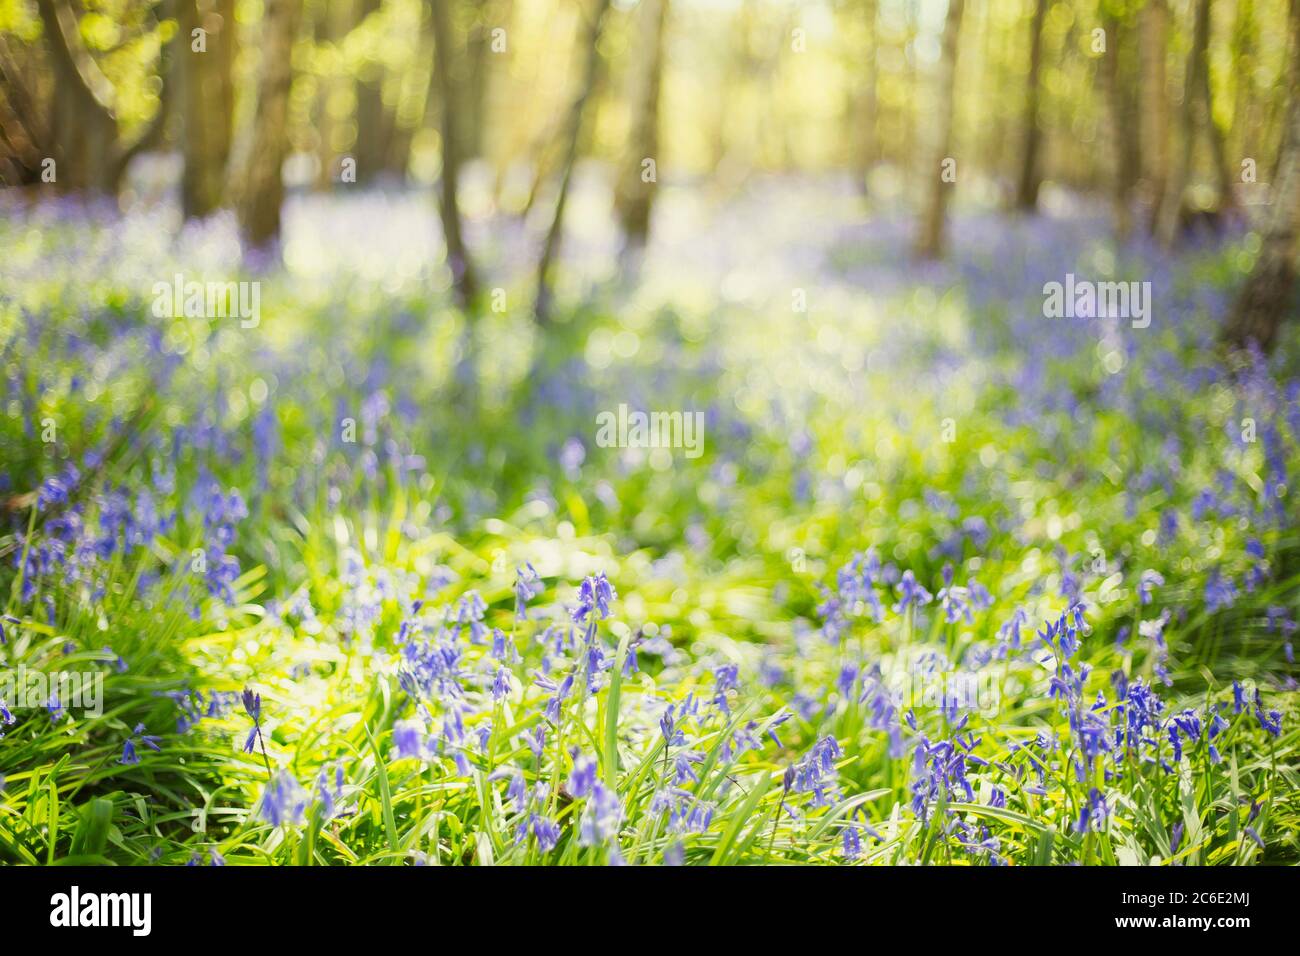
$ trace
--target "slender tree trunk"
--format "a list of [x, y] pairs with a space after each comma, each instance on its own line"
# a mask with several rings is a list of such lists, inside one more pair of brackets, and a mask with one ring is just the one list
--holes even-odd
[[1114, 148], [1113, 155], [1112, 199], [1116, 235], [1121, 241], [1128, 238], [1132, 229], [1132, 196], [1141, 168], [1141, 152], [1137, 112], [1138, 104], [1134, 80], [1138, 71], [1131, 55], [1134, 51], [1129, 23], [1108, 12], [1102, 17], [1110, 41], [1102, 65], [1111, 123], [1110, 139]]
[[249, 247], [255, 249], [264, 247], [278, 239], [281, 222], [281, 207], [284, 196], [282, 169], [288, 150], [288, 100], [293, 77], [292, 54], [302, 12], [302, 0], [265, 0], [263, 20], [260, 26], [259, 41], [262, 51], [257, 103], [252, 142], [244, 179], [239, 211], [241, 230]]
[[[186, 219], [206, 217], [221, 204], [233, 133], [234, 92], [233, 73], [235, 46], [234, 0], [179, 0], [178, 18], [180, 50], [176, 65], [183, 106], [180, 115], [183, 128], [182, 147], [184, 162], [181, 184], [182, 213]], [[195, 28], [205, 31], [200, 43], [194, 36]]]
[[[330, 189], [342, 172], [342, 157], [338, 152], [337, 120], [331, 109], [336, 89], [348, 80], [335, 75], [323, 74], [318, 78], [315, 99], [313, 105], [313, 123], [316, 135], [315, 147], [317, 167], [314, 187], [321, 190]], [[324, 47], [335, 46], [354, 24], [351, 6], [322, 4], [315, 10], [308, 27], [315, 44]], [[355, 142], [351, 156], [355, 160]]]
[[[627, 149], [619, 172], [615, 193], [616, 208], [622, 228], [626, 250], [634, 252], [643, 248], [647, 241], [654, 195], [657, 188], [659, 141], [658, 135], [660, 94], [664, 55], [664, 46], [669, 0], [642, 0], [636, 15], [640, 18], [637, 44], [644, 55], [633, 80], [629, 104], [633, 119]], [[648, 179], [647, 159], [654, 163], [654, 179]]]
[[[354, 86], [356, 101], [356, 129], [355, 151], [357, 182], [369, 182], [386, 169], [390, 152], [390, 142], [393, 129], [393, 117], [385, 105], [383, 95], [385, 68], [382, 62], [365, 63], [358, 72]], [[360, 0], [354, 26], [358, 26], [382, 7], [382, 0]]]
[[1191, 174], [1196, 132], [1196, 112], [1200, 85], [1199, 72], [1204, 61], [1204, 51], [1207, 44], [1209, 23], [1209, 0], [1195, 0], [1192, 42], [1187, 59], [1179, 120], [1179, 143], [1160, 208], [1157, 235], [1162, 244], [1171, 248], [1177, 241], [1183, 210], [1183, 200]]
[[950, 158], [954, 121], [956, 67], [959, 43], [959, 36], [965, 0], [948, 0], [937, 88], [937, 106], [934, 114], [938, 125], [935, 157], [928, 169], [928, 194], [915, 251], [918, 258], [937, 259], [943, 255], [945, 244], [945, 217], [949, 189], [956, 183], [943, 181], [943, 164]]
[[595, 88], [600, 57], [598, 45], [605, 17], [610, 6], [610, 0], [596, 0], [596, 8], [591, 17], [588, 37], [585, 44], [586, 60], [579, 92], [570, 109], [566, 139], [567, 144], [554, 211], [538, 263], [534, 311], [537, 322], [543, 326], [549, 322], [552, 304], [552, 272], [561, 247], [565, 212], [573, 172], [576, 160], [586, 105]]
[[479, 158], [484, 154], [487, 128], [485, 109], [488, 86], [490, 49], [489, 0], [474, 0], [473, 6], [475, 19], [469, 30], [467, 41], [466, 109], [463, 118], [466, 122], [464, 131], [465, 157]]
[[1036, 210], [1041, 181], [1038, 168], [1038, 157], [1041, 135], [1039, 124], [1040, 76], [1042, 53], [1042, 31], [1049, 0], [1036, 0], [1031, 22], [1029, 66], [1026, 81], [1026, 102], [1024, 118], [1024, 140], [1021, 165], [1016, 198], [1016, 207], [1024, 212]]
[[[1257, 136], [1264, 119], [1259, 107], [1261, 98], [1259, 94], [1256, 76], [1258, 41], [1258, 25], [1255, 18], [1254, 0], [1239, 0], [1234, 21], [1231, 44], [1231, 54], [1236, 78], [1233, 112], [1234, 125], [1241, 133], [1235, 138], [1239, 157], [1242, 152], [1240, 148], [1245, 138]], [[1231, 163], [1239, 173], [1240, 167]]]
[[447, 257], [459, 299], [464, 308], [470, 309], [478, 296], [477, 276], [463, 237], [462, 219], [458, 202], [459, 169], [464, 153], [460, 140], [461, 128], [457, 114], [456, 87], [452, 62], [453, 41], [448, 0], [431, 0], [431, 16], [435, 58], [433, 78], [438, 87], [442, 144], [442, 163], [439, 210], [447, 252]]
[[1150, 202], [1146, 226], [1148, 234], [1154, 235], [1157, 228], [1160, 205], [1165, 192], [1170, 159], [1169, 138], [1169, 117], [1166, 70], [1166, 50], [1169, 16], [1166, 0], [1148, 0], [1140, 14], [1140, 42], [1141, 78], [1140, 99], [1144, 124], [1143, 133], [1145, 148], [1147, 192]]
[[[1282, 321], [1294, 306], [1293, 295], [1296, 271], [1297, 211], [1300, 207], [1300, 92], [1292, 86], [1285, 131], [1267, 219], [1263, 231], [1261, 248], [1253, 268], [1239, 293], [1222, 331], [1222, 340], [1230, 347], [1242, 348], [1254, 341], [1266, 354], [1275, 347]], [[1290, 30], [1294, 49], [1300, 50], [1300, 2], [1293, 1], [1290, 8]]]
[[878, 0], [865, 0], [864, 17], [869, 30], [863, 65], [863, 85], [854, 125], [857, 130], [856, 167], [855, 183], [864, 195], [869, 195], [869, 177], [879, 155], [879, 146], [877, 138], [878, 96]]
[[1208, 136], [1219, 193], [1220, 211], [1230, 209], [1236, 204], [1233, 189], [1235, 180], [1228, 157], [1226, 143], [1227, 133], [1219, 127], [1214, 115], [1213, 96], [1208, 53], [1209, 35], [1211, 24], [1208, 0], [1206, 0], [1205, 21], [1204, 29], [1198, 36], [1200, 44], [1197, 72], [1198, 88], [1196, 92], [1200, 124]]

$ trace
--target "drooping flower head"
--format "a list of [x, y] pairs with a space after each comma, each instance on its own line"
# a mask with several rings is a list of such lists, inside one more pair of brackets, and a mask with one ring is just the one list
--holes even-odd
[[926, 588], [917, 581], [913, 572], [909, 569], [903, 572], [899, 585], [900, 591], [900, 599], [893, 607], [894, 613], [901, 613], [909, 606], [924, 606], [932, 601], [932, 595]]
[[542, 593], [544, 587], [539, 575], [530, 563], [525, 562], [525, 566], [516, 569], [516, 579], [514, 587], [516, 599], [516, 619], [522, 620], [527, 618], [527, 605], [531, 599]]
[[617, 598], [617, 593], [602, 571], [596, 575], [585, 578], [579, 588], [577, 607], [573, 610], [572, 615], [575, 622], [581, 624], [585, 622], [594, 610], [600, 620], [610, 617], [610, 603]]

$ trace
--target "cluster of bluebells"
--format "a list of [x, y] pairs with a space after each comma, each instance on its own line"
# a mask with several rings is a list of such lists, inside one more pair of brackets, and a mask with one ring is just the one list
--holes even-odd
[[[716, 735], [717, 760], [730, 765], [753, 751], [786, 764], [781, 806], [830, 807], [849, 784], [839, 770], [862, 749], [878, 748], [910, 768], [911, 809], [972, 854], [999, 863], [1001, 848], [988, 830], [941, 808], [976, 800], [981, 771], [995, 759], [1006, 778], [986, 799], [995, 807], [1059, 793], [1065, 776], [1081, 795], [1071, 827], [1082, 834], [1104, 830], [1117, 804], [1114, 791], [1139, 772], [1172, 774], [1187, 760], [1221, 761], [1234, 725], [1279, 737], [1284, 717], [1254, 689], [1235, 683], [1232, 699], [1184, 707], [1162, 698], [1176, 684], [1171, 642], [1183, 620], [1159, 570], [1147, 568], [1134, 580], [1139, 621], [1115, 636], [1124, 664], [1105, 679], [1089, 666], [1088, 574], [1063, 547], [1056, 549], [1064, 608], [1034, 626], [1050, 597], [1038, 581], [1026, 603], [989, 620], [994, 600], [965, 559], [989, 554], [994, 532], [1027, 529], [963, 511], [953, 493], [927, 487], [921, 508], [932, 532], [928, 566], [900, 570], [872, 549], [852, 556], [821, 594], [819, 647], [795, 636], [796, 654], [768, 651], [753, 684], [743, 654], [697, 661], [662, 628], [654, 639], [632, 641], [622, 667], [632, 676], [640, 655], [654, 657], [660, 694], [639, 718], [664, 754], [651, 807], [674, 836], [664, 859], [680, 859], [687, 835], [707, 830], [732, 780], [708, 778], [705, 736]], [[315, 606], [302, 591], [270, 611], [272, 623], [312, 637], [331, 630], [351, 650], [373, 651], [401, 689], [391, 739], [394, 754], [463, 777], [491, 764], [518, 711], [536, 719], [502, 749], [520, 752], [519, 766], [497, 767], [491, 778], [505, 786], [519, 837], [548, 852], [562, 839], [560, 801], [582, 801], [569, 816], [577, 842], [617, 858], [625, 805], [600, 774], [582, 733], [617, 664], [604, 623], [618, 596], [603, 573], [583, 579], [567, 618], [537, 604], [547, 585], [530, 563], [514, 573], [514, 627], [472, 590], [437, 608], [426, 603], [452, 580], [436, 571], [425, 583], [347, 550], [336, 575], [340, 594]], [[1143, 401], [1149, 383], [1129, 374], [1103, 376], [1094, 399], [1083, 399], [1060, 365], [1093, 369], [1102, 323], [1074, 323], [1047, 337], [1011, 308], [1011, 332], [1028, 349], [1023, 362], [991, 363], [989, 374], [1020, 397], [1002, 411], [1008, 425], [1038, 428], [1050, 445], [1064, 427], [1081, 448], [1100, 436], [1099, 417], [1080, 413], [1086, 400], [1137, 415], [1137, 434], [1166, 436], [1123, 485], [1127, 518], [1142, 514], [1154, 490], [1170, 502], [1151, 523], [1161, 548], [1204, 532], [1206, 523], [1250, 529], [1194, 577], [1176, 582], [1212, 614], [1240, 615], [1247, 596], [1267, 591], [1284, 559], [1276, 551], [1294, 519], [1289, 471], [1300, 443], [1300, 382], [1277, 383], [1260, 356], [1228, 391], [1240, 404], [1224, 421], [1235, 460], [1214, 461], [1206, 482], [1194, 470], [1200, 416], [1186, 428], [1187, 404]], [[165, 573], [143, 560], [160, 538], [174, 538], [184, 561], [199, 553], [200, 588], [218, 603], [233, 603], [241, 569], [235, 533], [250, 511], [241, 493], [208, 471], [248, 454], [224, 423], [220, 381], [185, 427], [133, 436], [126, 421], [103, 422], [105, 434], [126, 436], [148, 469], [119, 486], [104, 467], [111, 441], [101, 441], [16, 489], [0, 474], [0, 492], [35, 490], [36, 532], [18, 521], [9, 555], [31, 616], [57, 626], [60, 590], [104, 609], [114, 565], [142, 565], [136, 595], [163, 604]], [[891, 638], [923, 635], [933, 623], [960, 652], [927, 658], [936, 669], [1022, 669], [1057, 709], [1054, 726], [1034, 726], [999, 753], [948, 694], [930, 720], [904, 711], [886, 678], [887, 662], [853, 652], [855, 629], [888, 625]], [[398, 423], [419, 413], [387, 370], [350, 361], [347, 377], [363, 384], [321, 418], [359, 420], [360, 447], [341, 446], [327, 466], [330, 505], [341, 508], [347, 486], [362, 500], [424, 469]], [[59, 334], [76, 395], [86, 374], [142, 354], [160, 372], [149, 388], [160, 395], [181, 356], [166, 353], [156, 331], [120, 337], [119, 359], [35, 315], [26, 335]], [[312, 796], [284, 769], [269, 774], [260, 815], [273, 826], [298, 823], [314, 799], [328, 818], [343, 806], [343, 766], [319, 768]], [[267, 759], [260, 695], [184, 690], [165, 693], [176, 703], [178, 734], [192, 733], [242, 706], [249, 723], [243, 749]], [[1129, 341], [1176, 389], [1193, 395], [1227, 383], [1224, 370], [1179, 362], [1151, 335]], [[287, 448], [273, 404], [246, 418], [258, 481], [249, 494], [267, 493]], [[40, 362], [6, 361], [4, 374], [28, 438], [39, 408], [57, 384]], [[974, 305], [1013, 301], [1019, 269], [992, 270], [966, 256], [955, 261]], [[809, 462], [820, 452], [808, 427], [783, 431], [796, 459], [795, 499], [819, 497]], [[1086, 245], [1068, 232], [1027, 225], [1028, 254], [1054, 262]], [[1294, 612], [1278, 605], [1259, 622], [1291, 661]], [[1171, 282], [1167, 261], [1142, 263], [1162, 285], [1172, 310], [1207, 311]], [[846, 858], [861, 856], [863, 836], [876, 836], [861, 806], [840, 827]], [[162, 742], [138, 723], [122, 743], [121, 764], [133, 766]], [[570, 438], [559, 452], [561, 468], [571, 482], [590, 472], [581, 441]], [[1013, 237], [987, 231], [966, 246], [1000, 261]], [[319, 371], [289, 355], [276, 381], [303, 380]], [[976, 324], [967, 358], [982, 359], [992, 338]], [[546, 380], [542, 395], [573, 397], [573, 381]], [[295, 492], [311, 501], [313, 468], [301, 468]], [[747, 446], [751, 423], [730, 419], [724, 424]], [[686, 537], [692, 545], [708, 543], [704, 522], [693, 522]], [[618, 502], [609, 483], [596, 482], [594, 494], [607, 506]], [[1177, 346], [1187, 345], [1193, 322], [1171, 324]], [[392, 608], [401, 608], [399, 631], [390, 639], [383, 624]], [[862, 729], [859, 741], [836, 737], [836, 721]], [[1201, 485], [1184, 507], [1174, 493], [1192, 480]], [[1238, 421], [1260, 421], [1258, 440], [1243, 438]], [[67, 713], [54, 695], [44, 711], [56, 722]], [[18, 618], [0, 619], [0, 647], [6, 643]], [[719, 461], [713, 476], [723, 485], [734, 461]], [[1246, 832], [1256, 843], [1259, 804], [1254, 804]], [[0, 732], [16, 720], [0, 700]], [[760, 700], [775, 709], [765, 719], [749, 709]], [[126, 662], [106, 648], [107, 663], [121, 671]], [[310, 462], [326, 462], [324, 439]]]

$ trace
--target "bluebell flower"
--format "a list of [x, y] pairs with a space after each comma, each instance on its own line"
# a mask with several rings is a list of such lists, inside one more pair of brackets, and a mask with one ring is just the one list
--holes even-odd
[[510, 767], [504, 767], [494, 771], [488, 779], [494, 781], [503, 779], [507, 781], [506, 797], [515, 812], [522, 813], [528, 809], [530, 798], [530, 792], [522, 772], [518, 768]]
[[542, 593], [544, 587], [538, 574], [531, 564], [526, 562], [523, 568], [516, 568], [516, 581], [514, 587], [516, 602], [516, 620], [523, 620], [527, 618], [527, 605], [531, 599]]
[[1159, 572], [1148, 568], [1141, 573], [1137, 589], [1141, 605], [1151, 604], [1153, 588], [1165, 585], [1165, 580]]
[[799, 792], [809, 792], [813, 794], [813, 806], [827, 805], [838, 790], [835, 760], [842, 754], [835, 737], [825, 736], [817, 741], [804, 757], [794, 768], [794, 789]]
[[677, 728], [674, 712], [674, 706], [671, 702], [666, 708], [659, 721], [660, 730], [666, 746], [680, 745], [685, 743], [685, 738], [683, 732]]
[[727, 697], [727, 692], [738, 688], [739, 674], [739, 668], [736, 664], [726, 663], [713, 668], [714, 680], [714, 688], [713, 703], [725, 716], [730, 717], [730, 709]]
[[843, 855], [846, 859], [853, 860], [859, 858], [862, 850], [861, 839], [856, 826], [851, 823], [842, 829], [842, 839]]
[[579, 588], [578, 603], [572, 612], [573, 620], [579, 624], [585, 623], [594, 610], [598, 619], [608, 618], [610, 614], [610, 603], [617, 598], [617, 593], [603, 572], [596, 575], [585, 578]]
[[1230, 608], [1235, 604], [1237, 596], [1237, 587], [1231, 579], [1223, 577], [1220, 571], [1217, 567], [1211, 573], [1205, 584], [1204, 596], [1207, 612], [1212, 613], [1224, 608]]
[[597, 764], [595, 760], [583, 754], [575, 749], [573, 756], [573, 767], [567, 782], [567, 789], [570, 795], [576, 798], [582, 798], [591, 794], [597, 778]]
[[405, 758], [421, 758], [424, 754], [424, 726], [419, 720], [398, 720], [393, 727], [393, 742], [397, 752], [398, 759]]
[[522, 735], [526, 744], [536, 759], [540, 762], [543, 756], [546, 742], [547, 731], [545, 725], [539, 724], [530, 731], [524, 731]]
[[551, 851], [557, 845], [560, 835], [560, 830], [557, 824], [547, 817], [539, 813], [533, 813], [517, 827], [516, 838], [517, 842], [521, 842], [530, 833], [534, 836], [541, 852], [546, 853]]
[[509, 636], [497, 628], [493, 628], [490, 656], [504, 663], [513, 663], [519, 659], [518, 652]]
[[511, 682], [511, 672], [508, 667], [502, 666], [498, 668], [491, 690], [492, 697], [495, 702], [500, 702], [509, 696], [512, 687]]
[[1257, 689], [1255, 695], [1254, 714], [1259, 724], [1265, 731], [1275, 738], [1280, 736], [1282, 731], [1282, 713], [1277, 710], [1264, 711], [1260, 693]]
[[254, 693], [251, 688], [245, 687], [242, 692], [242, 703], [246, 713], [256, 722], [260, 720], [261, 704], [261, 699], [260, 694]]
[[1079, 819], [1075, 826], [1076, 832], [1083, 833], [1091, 830], [1100, 832], [1104, 830], [1109, 816], [1109, 807], [1102, 793], [1095, 787], [1090, 789], [1087, 802], [1081, 810]]
[[542, 674], [534, 672], [535, 683], [544, 690], [551, 692], [552, 696], [548, 700], [544, 712], [547, 719], [554, 724], [559, 722], [563, 703], [572, 691], [574, 683], [574, 676], [571, 672], [564, 680], [557, 685], [554, 681]]
[[901, 613], [909, 606], [924, 606], [932, 601], [932, 595], [916, 579], [913, 573], [910, 569], [903, 572], [899, 585], [901, 593], [900, 600], [894, 604], [893, 609], [894, 613]]
[[145, 733], [145, 727], [143, 723], [138, 723], [124, 744], [123, 753], [119, 763], [126, 765], [135, 765], [141, 761], [134, 742], [138, 739], [141, 744], [156, 752], [160, 750], [159, 737]]
[[468, 627], [470, 634], [470, 642], [477, 645], [483, 643], [483, 639], [489, 630], [483, 621], [487, 608], [486, 604], [476, 590], [471, 590], [461, 597], [453, 609], [452, 616], [455, 623], [457, 632], [463, 627]]
[[1003, 653], [1019, 650], [1021, 642], [1021, 630], [1028, 622], [1028, 614], [1024, 609], [1018, 607], [1013, 612], [1010, 618], [999, 627], [997, 636], [1003, 648]]
[[579, 822], [579, 846], [596, 846], [615, 838], [623, 819], [623, 808], [618, 795], [598, 780], [593, 785]]
[[261, 818], [273, 826], [294, 825], [302, 822], [308, 800], [307, 795], [298, 782], [288, 771], [282, 770], [275, 774], [267, 784], [263, 792], [258, 811]]
[[699, 783], [699, 778], [691, 765], [703, 762], [705, 758], [703, 754], [695, 751], [679, 751], [674, 760], [675, 785], [682, 786], [688, 781]]
[[344, 774], [342, 764], [336, 764], [332, 788], [325, 767], [320, 770], [317, 780], [317, 799], [321, 808], [322, 818], [326, 820], [332, 819], [339, 811], [342, 803], [343, 794]]
[[967, 589], [970, 605], [976, 610], [988, 610], [995, 603], [991, 593], [974, 577], [969, 577], [967, 583]]
[[1234, 680], [1232, 686], [1233, 695], [1234, 701], [1233, 705], [1235, 714], [1239, 714], [1246, 708], [1245, 689], [1239, 680]]

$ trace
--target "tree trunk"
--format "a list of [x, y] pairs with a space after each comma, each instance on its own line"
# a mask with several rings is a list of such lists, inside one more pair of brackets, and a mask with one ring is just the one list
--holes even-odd
[[62, 0], [38, 0], [38, 8], [53, 66], [56, 93], [50, 141], [55, 145], [56, 185], [60, 191], [87, 191], [111, 194], [116, 190], [118, 174], [117, 166], [118, 130], [113, 110], [114, 89], [80, 41], [76, 16]]
[[1160, 205], [1165, 193], [1170, 159], [1169, 140], [1169, 119], [1166, 70], [1166, 49], [1169, 15], [1166, 0], [1148, 0], [1140, 15], [1140, 49], [1141, 71], [1140, 101], [1142, 105], [1144, 156], [1146, 163], [1145, 177], [1150, 205], [1146, 227], [1148, 234], [1154, 235], [1157, 229]]
[[[1237, 139], [1238, 155], [1244, 139], [1258, 136], [1264, 122], [1264, 116], [1259, 107], [1261, 99], [1256, 78], [1258, 39], [1253, 0], [1238, 0], [1231, 41], [1231, 54], [1236, 80], [1233, 113], [1234, 126], [1243, 133]], [[1236, 172], [1241, 170], [1237, 165]]]
[[0, 186], [7, 187], [32, 185], [40, 181], [42, 159], [49, 153], [49, 135], [22, 67], [13, 57], [4, 36], [0, 36], [0, 147], [4, 148], [0, 156]]
[[945, 244], [945, 215], [949, 189], [956, 182], [944, 182], [944, 161], [950, 158], [954, 120], [956, 65], [964, 0], [948, 0], [937, 89], [937, 106], [934, 114], [938, 125], [935, 157], [928, 170], [928, 196], [915, 250], [917, 258], [936, 259], [943, 255]]
[[435, 60], [433, 78], [438, 87], [442, 156], [439, 211], [443, 229], [447, 258], [459, 300], [464, 308], [470, 309], [478, 296], [477, 276], [463, 237], [462, 220], [458, 202], [459, 167], [464, 154], [460, 139], [461, 129], [457, 115], [456, 87], [452, 63], [453, 37], [447, 0], [431, 0], [431, 17]]
[[489, 20], [490, 14], [488, 0], [474, 0], [474, 21], [469, 30], [467, 41], [466, 111], [463, 116], [465, 126], [463, 134], [465, 147], [465, 158], [477, 158], [483, 156], [486, 140], [487, 127], [485, 108], [490, 68], [491, 44]]
[[615, 193], [616, 208], [622, 228], [626, 250], [632, 252], [642, 249], [647, 241], [656, 181], [646, 181], [646, 159], [655, 162], [654, 172], [657, 180], [659, 143], [658, 135], [660, 94], [664, 55], [664, 42], [669, 0], [642, 0], [636, 15], [640, 18], [637, 44], [642, 54], [640, 69], [635, 72], [629, 99], [632, 121], [627, 150], [619, 171]]
[[1123, 241], [1129, 237], [1132, 227], [1132, 196], [1141, 167], [1141, 153], [1134, 78], [1138, 71], [1130, 56], [1133, 51], [1128, 23], [1112, 13], [1103, 13], [1103, 21], [1110, 41], [1102, 65], [1111, 122], [1110, 138], [1113, 146], [1112, 201], [1117, 239]]
[[1209, 0], [1195, 0], [1192, 41], [1187, 60], [1179, 121], [1180, 132], [1178, 149], [1174, 156], [1174, 162], [1160, 208], [1157, 235], [1163, 245], [1170, 248], [1176, 243], [1183, 209], [1183, 198], [1191, 176], [1196, 130], [1196, 111], [1201, 88], [1199, 74], [1205, 59], [1204, 53], [1208, 40], [1209, 16]]
[[857, 130], [856, 167], [855, 184], [865, 196], [869, 195], [869, 179], [879, 154], [879, 146], [877, 138], [878, 98], [878, 0], [866, 0], [864, 18], [870, 30], [864, 55], [864, 80], [854, 126]]
[[1208, 136], [1219, 193], [1220, 211], [1230, 209], [1236, 204], [1233, 189], [1235, 178], [1228, 158], [1226, 142], [1227, 133], [1220, 128], [1214, 116], [1212, 89], [1208, 55], [1210, 20], [1208, 0], [1206, 0], [1205, 20], [1204, 29], [1198, 36], [1200, 44], [1197, 73], [1198, 82], [1197, 97], [1200, 124]]
[[278, 240], [284, 191], [282, 169], [288, 150], [288, 100], [293, 77], [292, 55], [302, 9], [302, 0], [266, 0], [259, 38], [262, 51], [257, 103], [252, 142], [239, 207], [240, 227], [249, 248], [262, 248]]
[[[1229, 347], [1242, 348], [1253, 342], [1267, 354], [1276, 346], [1281, 323], [1294, 303], [1297, 210], [1300, 209], [1300, 93], [1293, 85], [1288, 106], [1286, 127], [1266, 223], [1263, 230], [1261, 248], [1253, 268], [1240, 291], [1222, 332], [1222, 339]], [[1292, 1], [1290, 9], [1290, 27], [1293, 49], [1300, 50], [1300, 2]]]
[[[356, 120], [356, 135], [354, 151], [356, 163], [357, 182], [371, 182], [387, 168], [394, 118], [384, 104], [383, 93], [385, 68], [382, 62], [367, 62], [359, 69], [355, 82]], [[353, 28], [359, 26], [382, 6], [382, 0], [361, 0]]]
[[[183, 105], [180, 115], [183, 127], [182, 148], [184, 163], [181, 184], [182, 213], [186, 219], [206, 217], [221, 204], [233, 134], [234, 93], [233, 74], [235, 35], [234, 0], [180, 0], [178, 18], [180, 53], [176, 64]], [[195, 50], [194, 29], [205, 30], [201, 49]]]
[[1047, 0], [1036, 0], [1031, 23], [1029, 68], [1026, 80], [1026, 102], [1024, 120], [1024, 139], [1021, 165], [1016, 197], [1016, 207], [1022, 211], [1031, 212], [1036, 209], [1041, 181], [1038, 168], [1038, 157], [1041, 135], [1039, 124], [1040, 76], [1042, 53], [1042, 30], [1048, 6]]
[[555, 207], [538, 265], [536, 282], [537, 288], [534, 307], [535, 317], [540, 325], [549, 323], [552, 301], [552, 271], [561, 247], [565, 211], [580, 138], [585, 107], [595, 87], [600, 57], [598, 46], [605, 17], [610, 5], [610, 0], [596, 0], [596, 9], [592, 15], [586, 45], [586, 62], [579, 92], [570, 109], [566, 134], [566, 150]]

